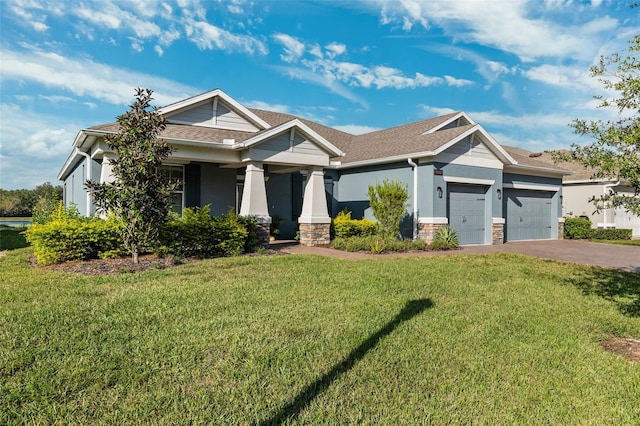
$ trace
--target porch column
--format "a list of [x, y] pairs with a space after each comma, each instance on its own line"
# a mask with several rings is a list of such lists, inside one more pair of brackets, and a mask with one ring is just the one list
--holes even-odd
[[112, 183], [115, 181], [115, 177], [112, 173], [113, 167], [110, 160], [115, 157], [111, 154], [106, 154], [106, 152], [103, 156], [103, 160], [101, 170], [100, 179], [100, 183]]
[[271, 217], [269, 216], [264, 175], [264, 169], [262, 163], [258, 162], [252, 162], [247, 164], [246, 168], [244, 186], [240, 209], [240, 216], [251, 216], [257, 218], [258, 232], [258, 237], [263, 246], [268, 246], [269, 242], [269, 229], [271, 221]]
[[330, 226], [331, 220], [328, 213], [327, 203], [325, 194], [324, 175], [322, 167], [313, 167], [308, 170], [303, 201], [301, 214], [298, 220], [300, 232], [300, 243], [307, 246], [326, 245], [330, 243]]

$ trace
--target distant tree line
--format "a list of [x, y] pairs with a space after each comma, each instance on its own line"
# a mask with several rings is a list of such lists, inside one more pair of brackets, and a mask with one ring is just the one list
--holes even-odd
[[32, 217], [34, 210], [39, 206], [50, 205], [63, 199], [63, 190], [62, 186], [53, 186], [50, 181], [38, 186], [34, 189], [24, 189], [10, 190], [0, 189], [0, 217]]

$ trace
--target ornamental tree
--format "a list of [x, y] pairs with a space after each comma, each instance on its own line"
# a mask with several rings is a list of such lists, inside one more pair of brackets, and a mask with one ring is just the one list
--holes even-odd
[[619, 207], [640, 216], [640, 39], [640, 35], [636, 35], [630, 40], [625, 54], [614, 53], [608, 56], [601, 56], [599, 62], [590, 68], [591, 76], [597, 77], [607, 91], [614, 93], [611, 97], [596, 96], [600, 101], [599, 108], [615, 108], [617, 112], [617, 120], [592, 120], [575, 119], [571, 124], [576, 134], [590, 136], [595, 140], [584, 146], [573, 144], [569, 153], [558, 153], [554, 156], [561, 161], [574, 161], [594, 170], [593, 178], [611, 178], [631, 187], [634, 193], [630, 195], [611, 193], [590, 198], [599, 212], [604, 208]]
[[395, 238], [399, 237], [401, 221], [406, 213], [406, 206], [408, 198], [408, 190], [406, 184], [398, 181], [390, 181], [385, 178], [382, 184], [377, 182], [375, 186], [368, 186], [368, 192], [370, 204], [374, 216], [380, 224], [381, 232], [384, 236]]
[[167, 221], [171, 205], [171, 196], [178, 183], [169, 181], [161, 173], [160, 167], [172, 152], [172, 148], [157, 136], [166, 128], [165, 118], [158, 113], [156, 107], [151, 108], [152, 90], [137, 88], [135, 101], [127, 112], [117, 117], [120, 127], [118, 132], [105, 137], [105, 142], [117, 157], [110, 160], [114, 181], [109, 183], [86, 182], [86, 187], [91, 191], [97, 207], [99, 211], [111, 214], [123, 221], [122, 238], [125, 249], [131, 253], [133, 263], [139, 263], [139, 254], [157, 243], [160, 228]]

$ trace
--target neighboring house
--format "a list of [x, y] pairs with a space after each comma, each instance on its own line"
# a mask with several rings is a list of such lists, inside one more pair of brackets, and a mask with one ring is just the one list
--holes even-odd
[[[159, 112], [166, 117], [168, 124], [161, 136], [175, 148], [165, 167], [167, 174], [182, 180], [183, 186], [175, 195], [175, 210], [179, 212], [185, 207], [212, 205], [212, 214], [222, 214], [231, 206], [240, 214], [258, 217], [262, 239], [266, 240], [270, 222], [277, 216], [282, 238], [293, 238], [299, 229], [301, 244], [328, 244], [331, 218], [346, 207], [354, 217], [372, 217], [367, 191], [368, 186], [387, 179], [405, 182], [410, 198], [402, 231], [404, 236], [431, 240], [437, 229], [449, 223], [457, 230], [461, 244], [500, 244], [505, 241], [561, 238], [563, 223], [561, 213], [562, 177], [569, 172], [530, 157], [528, 152], [500, 145], [463, 111], [361, 135], [354, 135], [288, 114], [247, 108], [220, 90], [214, 90], [161, 108]], [[75, 204], [82, 213], [88, 215], [95, 213], [95, 207], [83, 184], [88, 179], [101, 182], [113, 181], [109, 160], [114, 157], [104, 141], [104, 136], [118, 131], [118, 123], [111, 123], [80, 130], [74, 142], [74, 149], [57, 177], [64, 181], [65, 204]]]
[[[563, 178], [563, 196], [562, 211], [563, 217], [586, 217], [591, 221], [594, 228], [617, 228], [632, 229], [632, 237], [640, 237], [640, 217], [621, 208], [610, 208], [597, 212], [593, 203], [589, 202], [589, 198], [605, 195], [612, 192], [630, 196], [634, 195], [633, 188], [616, 179], [602, 178], [594, 178], [595, 170], [586, 168], [580, 164], [567, 162], [557, 164], [561, 168], [574, 172]], [[536, 154], [540, 161], [553, 165], [554, 163], [551, 153]]]

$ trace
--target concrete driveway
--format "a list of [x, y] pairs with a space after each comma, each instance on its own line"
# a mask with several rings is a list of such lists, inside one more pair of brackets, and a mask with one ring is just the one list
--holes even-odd
[[375, 255], [364, 253], [351, 253], [323, 247], [307, 247], [291, 242], [277, 242], [271, 245], [273, 249], [284, 252], [298, 254], [313, 254], [345, 259], [368, 259], [385, 257], [434, 256], [464, 254], [481, 254], [497, 252], [512, 252], [534, 257], [617, 269], [640, 273], [640, 246], [629, 246], [598, 243], [575, 240], [544, 240], [540, 241], [511, 242], [502, 245], [480, 246], [467, 246], [455, 251], [398, 253], [379, 255]]

